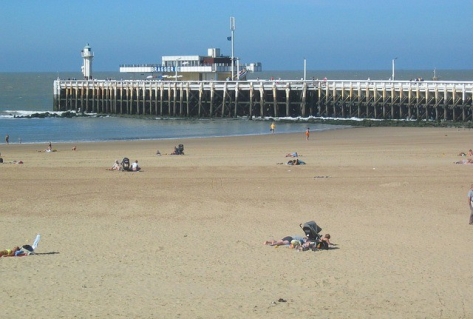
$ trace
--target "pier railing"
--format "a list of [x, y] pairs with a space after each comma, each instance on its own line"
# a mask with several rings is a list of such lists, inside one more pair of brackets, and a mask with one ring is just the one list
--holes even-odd
[[54, 109], [60, 111], [68, 110], [109, 114], [126, 114], [193, 117], [235, 117], [239, 116], [276, 117], [350, 117], [384, 119], [416, 119], [460, 121], [472, 121], [472, 100], [473, 82], [455, 81], [378, 81], [324, 80], [296, 81], [288, 80], [262, 81], [258, 80], [242, 81], [169, 81], [147, 80], [58, 80], [54, 81]]

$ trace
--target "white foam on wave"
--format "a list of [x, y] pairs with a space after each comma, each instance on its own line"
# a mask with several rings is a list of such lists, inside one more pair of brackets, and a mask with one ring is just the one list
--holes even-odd
[[415, 119], [384, 119], [364, 118], [352, 117], [348, 118], [328, 117], [322, 117], [311, 116], [307, 117], [254, 117], [251, 119], [256, 120], [262, 120], [267, 121], [269, 120], [280, 121], [282, 120], [286, 122], [301, 122], [313, 120], [322, 120], [322, 121], [326, 120], [339, 121], [343, 122], [346, 121], [355, 121], [359, 122], [364, 121], [372, 121], [376, 122], [381, 121], [402, 121], [412, 122], [417, 120]]

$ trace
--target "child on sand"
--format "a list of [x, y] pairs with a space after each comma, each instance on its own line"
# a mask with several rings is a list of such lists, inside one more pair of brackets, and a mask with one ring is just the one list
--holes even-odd
[[320, 240], [320, 241], [317, 246], [318, 249], [328, 249], [331, 245], [332, 247], [332, 242], [331, 244], [330, 239], [331, 238], [330, 234], [325, 234]]

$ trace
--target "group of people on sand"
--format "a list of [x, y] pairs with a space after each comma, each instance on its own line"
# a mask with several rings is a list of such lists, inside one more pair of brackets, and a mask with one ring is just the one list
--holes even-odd
[[460, 160], [453, 163], [458, 164], [473, 164], [473, 160], [472, 155], [473, 157], [473, 153], [472, 149], [469, 149], [469, 151], [467, 153], [461, 152], [457, 155], [459, 156], [468, 157], [470, 158]]
[[[110, 168], [106, 169], [109, 170], [113, 171], [115, 170], [119, 171], [124, 170], [124, 164], [119, 162], [119, 160], [115, 160], [114, 164]], [[135, 171], [137, 172], [141, 170], [141, 168], [138, 164], [138, 160], [134, 160], [136, 161], [132, 163], [129, 170], [131, 171]]]
[[293, 249], [301, 250], [305, 251], [311, 248], [316, 249], [328, 249], [335, 246], [335, 244], [331, 243], [330, 240], [331, 237], [330, 234], [326, 234], [320, 238], [317, 242], [310, 240], [306, 237], [296, 235], [290, 236], [286, 236], [279, 240], [268, 240], [264, 242], [264, 245], [275, 246], [275, 247], [284, 246], [288, 246], [288, 248]]
[[[291, 157], [295, 159], [289, 159], [291, 160], [287, 161], [286, 165], [304, 165], [307, 163], [297, 158], [301, 156], [303, 156], [295, 152], [291, 152], [293, 153], [288, 153], [284, 156], [287, 157]], [[284, 164], [282, 163], [276, 163], [279, 164]]]

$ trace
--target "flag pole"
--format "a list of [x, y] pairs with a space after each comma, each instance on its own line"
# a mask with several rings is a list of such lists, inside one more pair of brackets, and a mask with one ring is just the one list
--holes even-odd
[[232, 82], [234, 79], [234, 37], [235, 23], [235, 19], [234, 17], [230, 17], [230, 21], [231, 39], [231, 69], [232, 78], [231, 76]]

